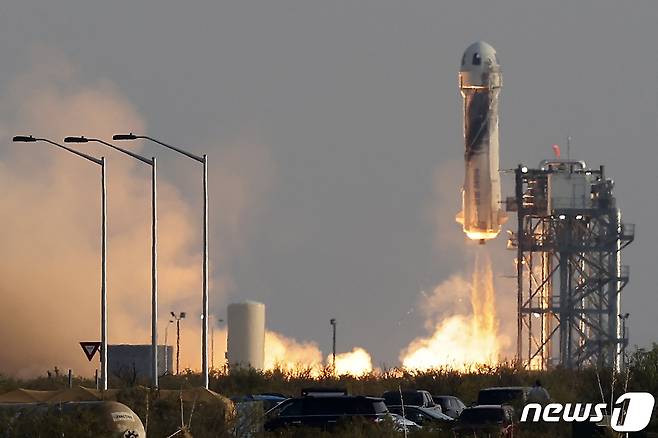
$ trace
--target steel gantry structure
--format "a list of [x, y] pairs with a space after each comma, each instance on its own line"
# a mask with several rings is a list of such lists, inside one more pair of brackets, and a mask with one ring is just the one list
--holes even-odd
[[613, 192], [614, 182], [605, 178], [604, 167], [589, 169], [583, 161], [541, 161], [539, 168], [533, 169], [520, 165], [515, 169], [515, 196], [507, 199], [507, 211], [517, 211], [517, 231], [509, 236], [508, 248], [516, 250], [517, 286], [517, 359], [527, 368], [544, 369], [554, 366], [574, 368], [590, 365], [620, 369], [627, 342], [624, 317], [621, 313], [621, 293], [629, 279], [629, 268], [621, 264], [621, 251], [634, 240], [634, 226], [622, 223]]

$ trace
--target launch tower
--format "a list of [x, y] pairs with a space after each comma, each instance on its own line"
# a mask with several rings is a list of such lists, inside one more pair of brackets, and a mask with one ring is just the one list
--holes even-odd
[[515, 197], [507, 198], [507, 211], [517, 211], [517, 231], [509, 236], [508, 247], [517, 251], [517, 357], [526, 368], [543, 369], [559, 365], [570, 368], [591, 365], [620, 369], [623, 365], [624, 350], [627, 344], [626, 317], [621, 311], [621, 293], [629, 279], [629, 268], [621, 264], [621, 252], [634, 240], [634, 226], [623, 223], [613, 195], [613, 181], [605, 177], [603, 165], [598, 169], [589, 169], [583, 161], [557, 160], [541, 162], [539, 168], [531, 169], [521, 165], [515, 170]]

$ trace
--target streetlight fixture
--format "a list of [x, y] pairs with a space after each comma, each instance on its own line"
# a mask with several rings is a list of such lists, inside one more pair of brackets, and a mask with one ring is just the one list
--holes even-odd
[[107, 236], [107, 223], [106, 182], [106, 162], [104, 156], [99, 159], [45, 138], [29, 136], [15, 136], [12, 141], [29, 143], [36, 142], [44, 142], [65, 150], [71, 153], [101, 166], [101, 205], [102, 211], [101, 216], [101, 349], [100, 353], [101, 375], [101, 390], [108, 390], [107, 379], [107, 278], [106, 274]]
[[64, 143], [83, 143], [94, 142], [102, 144], [138, 160], [152, 167], [152, 226], [151, 277], [152, 288], [151, 301], [151, 343], [152, 347], [151, 360], [151, 373], [152, 387], [158, 389], [158, 374], [157, 333], [157, 307], [158, 300], [157, 277], [157, 164], [155, 156], [150, 159], [97, 138], [92, 138], [69, 136], [64, 139]]
[[208, 345], [208, 243], [208, 176], [207, 155], [200, 156], [193, 154], [178, 147], [167, 144], [149, 136], [130, 134], [115, 134], [112, 140], [132, 140], [143, 139], [151, 141], [169, 149], [173, 150], [198, 162], [202, 163], [203, 167], [203, 259], [202, 263], [203, 267], [202, 316], [202, 363], [203, 385], [207, 390], [209, 386]]
[[181, 312], [177, 314], [173, 312], [169, 312], [176, 322], [177, 335], [176, 364], [176, 373], [178, 376], [179, 372], [180, 347], [180, 321], [186, 317], [186, 312]]

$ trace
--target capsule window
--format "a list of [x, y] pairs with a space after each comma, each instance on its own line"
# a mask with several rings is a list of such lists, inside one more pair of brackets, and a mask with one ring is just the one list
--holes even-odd
[[481, 58], [479, 54], [477, 52], [473, 54], [472, 64], [475, 65], [481, 65]]
[[466, 58], [466, 54], [464, 52], [461, 63], [462, 66], [465, 65]]

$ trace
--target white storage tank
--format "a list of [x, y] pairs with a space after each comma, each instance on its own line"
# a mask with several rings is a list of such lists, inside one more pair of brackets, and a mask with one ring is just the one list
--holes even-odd
[[253, 301], [246, 301], [238, 303], [229, 304], [227, 311], [228, 334], [227, 339], [227, 356], [229, 367], [233, 369], [241, 367], [249, 367], [257, 369], [263, 369], [264, 365], [265, 319], [265, 304]]

